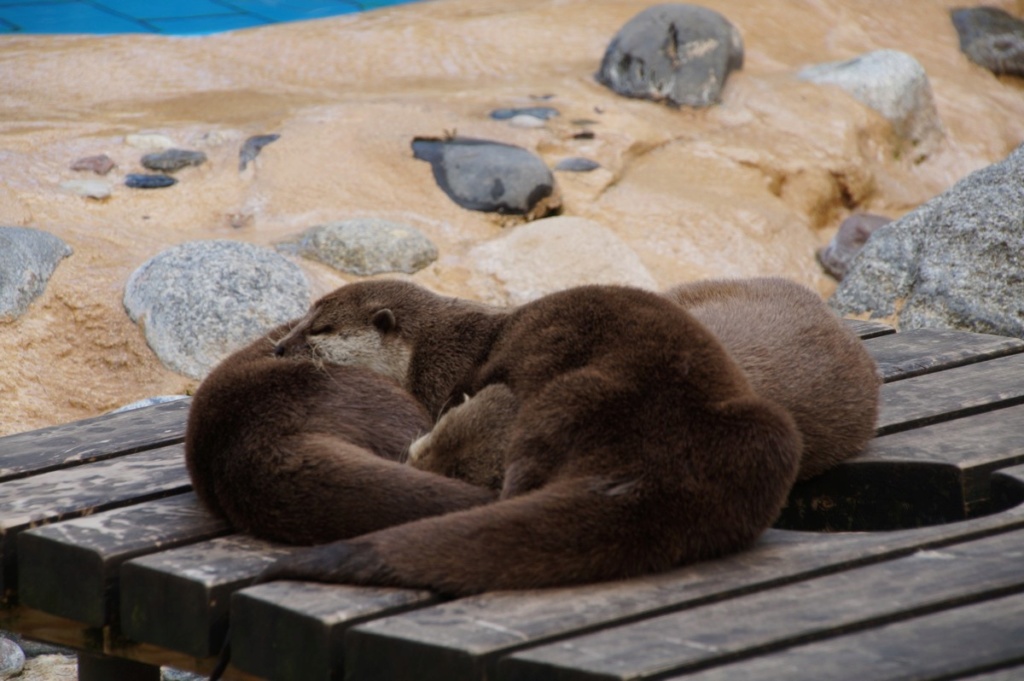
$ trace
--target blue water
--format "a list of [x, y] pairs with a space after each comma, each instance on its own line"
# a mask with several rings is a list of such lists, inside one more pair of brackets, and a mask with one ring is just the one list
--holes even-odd
[[152, 33], [172, 35], [199, 35], [276, 23], [341, 15], [411, 2], [416, 0], [62, 0], [0, 0], [0, 34], [26, 33], [45, 34], [83, 34]]

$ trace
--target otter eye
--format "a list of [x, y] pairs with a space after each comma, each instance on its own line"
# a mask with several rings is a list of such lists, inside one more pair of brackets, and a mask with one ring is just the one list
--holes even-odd
[[332, 332], [332, 325], [324, 323], [320, 323], [311, 327], [308, 333], [311, 336], [325, 335]]

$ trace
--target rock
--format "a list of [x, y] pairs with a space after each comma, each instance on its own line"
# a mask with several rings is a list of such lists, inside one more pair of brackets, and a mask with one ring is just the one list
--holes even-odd
[[744, 54], [742, 37], [736, 28], [722, 15], [704, 7], [677, 3], [653, 6], [642, 11], [625, 24], [608, 45], [596, 77], [599, 82], [621, 95], [667, 102], [677, 106], [706, 107], [719, 101], [721, 91], [730, 73], [742, 67]]
[[416, 138], [411, 142], [415, 158], [430, 162], [437, 185], [457, 204], [470, 210], [525, 215], [531, 219], [545, 216], [558, 209], [560, 205], [552, 173], [538, 156], [522, 148], [502, 143], [470, 138]]
[[893, 221], [890, 217], [865, 213], [855, 213], [844, 220], [830, 243], [818, 251], [817, 256], [819, 261], [825, 270], [837, 280], [841, 280], [845, 274], [850, 262], [875, 230], [884, 225]]
[[189, 166], [198, 166], [206, 162], [207, 157], [204, 152], [173, 148], [162, 151], [144, 155], [141, 160], [141, 164], [148, 169], [168, 173], [172, 173]]
[[111, 414], [120, 413], [142, 408], [175, 401], [188, 398], [188, 395], [162, 395], [141, 399], [118, 408], [107, 412]]
[[1000, 9], [992, 7], [977, 7], [952, 10], [951, 15], [952, 21], [959, 37], [960, 49], [971, 61], [997, 74], [1007, 74], [1017, 76], [1024, 76], [1024, 21], [1015, 17]]
[[113, 160], [105, 154], [100, 154], [81, 158], [72, 163], [70, 169], [77, 171], [90, 171], [99, 175], [107, 175], [115, 166]]
[[0, 637], [0, 680], [10, 679], [20, 674], [24, 668], [26, 659], [25, 655], [21, 648], [13, 641], [5, 637]]
[[125, 178], [125, 185], [131, 188], [148, 189], [153, 189], [169, 187], [177, 183], [177, 179], [166, 175], [158, 174], [128, 174]]
[[401, 272], [413, 274], [438, 259], [438, 249], [419, 229], [404, 224], [373, 218], [363, 218], [331, 223], [306, 230], [295, 242], [280, 245], [282, 250], [294, 252], [311, 259], [319, 261], [341, 271], [363, 276], [387, 272]]
[[527, 116], [545, 121], [560, 115], [559, 111], [552, 107], [523, 107], [521, 108], [501, 108], [493, 110], [490, 114], [490, 117], [496, 120], [508, 120], [522, 116]]
[[61, 260], [73, 253], [72, 249], [58, 237], [36, 229], [15, 227], [0, 227], [0, 322], [12, 321], [23, 314], [34, 299], [43, 292], [50, 277]]
[[898, 137], [917, 147], [914, 160], [919, 160], [928, 154], [941, 139], [943, 135], [941, 123], [934, 103], [931, 87], [924, 69], [918, 61], [910, 55], [896, 50], [877, 50], [846, 61], [820, 64], [805, 68], [798, 73], [799, 78], [814, 83], [835, 85], [843, 89], [860, 102], [878, 112], [889, 121]]
[[563, 159], [556, 164], [554, 170], [568, 172], [590, 172], [600, 167], [599, 163], [590, 159], [579, 157], [571, 157]]
[[490, 285], [493, 299], [516, 305], [524, 303], [546, 294], [576, 285], [597, 283], [630, 285], [656, 290], [657, 284], [636, 253], [612, 231], [593, 221], [582, 218], [562, 216], [535, 221], [515, 228], [502, 236], [473, 248], [468, 259], [479, 273], [491, 276], [501, 286]]
[[239, 173], [245, 170], [249, 162], [253, 161], [259, 154], [263, 147], [279, 139], [281, 135], [275, 134], [260, 135], [252, 136], [245, 140], [240, 150], [239, 157]]
[[130, 134], [125, 137], [125, 142], [130, 146], [140, 149], [165, 149], [174, 147], [174, 142], [168, 137], [162, 134], [150, 133], [140, 133], [136, 134]]
[[829, 303], [842, 314], [870, 313], [874, 318], [896, 315], [901, 329], [926, 327], [960, 329], [983, 333], [1024, 337], [1024, 251], [1022, 244], [1024, 217], [1024, 146], [1020, 146], [1003, 161], [970, 174], [947, 191], [873, 234], [853, 261]]
[[78, 195], [99, 200], [110, 198], [112, 190], [111, 185], [107, 182], [99, 180], [72, 180], [61, 183], [60, 187], [65, 190]]
[[176, 372], [199, 379], [228, 354], [273, 326], [304, 314], [310, 300], [310, 288], [305, 276], [297, 266], [272, 250], [245, 243], [223, 240], [188, 242], [162, 252], [139, 267], [127, 280], [124, 296], [124, 305], [129, 316], [143, 328], [147, 342], [164, 364]]

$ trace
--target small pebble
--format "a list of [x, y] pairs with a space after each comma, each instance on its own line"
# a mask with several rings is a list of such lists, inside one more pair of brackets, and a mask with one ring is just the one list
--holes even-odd
[[65, 190], [75, 194], [89, 198], [100, 200], [106, 199], [111, 196], [111, 187], [109, 183], [98, 180], [72, 180], [61, 183], [60, 187]]
[[128, 174], [125, 179], [125, 185], [132, 188], [146, 189], [163, 188], [171, 186], [177, 183], [176, 179], [167, 175], [157, 174]]
[[125, 142], [130, 146], [141, 149], [166, 149], [174, 147], [174, 142], [168, 137], [162, 134], [150, 133], [143, 133], [139, 134], [130, 134], [125, 137]]
[[557, 171], [576, 172], [590, 172], [600, 167], [600, 164], [593, 160], [581, 157], [571, 157], [560, 160], [553, 169]]
[[243, 144], [240, 150], [239, 159], [239, 172], [244, 171], [249, 163], [254, 160], [259, 154], [263, 147], [275, 141], [280, 138], [280, 134], [264, 134], [249, 137]]
[[522, 108], [502, 108], [494, 110], [490, 113], [490, 117], [496, 120], [508, 120], [520, 116], [528, 116], [544, 121], [559, 116], [560, 112], [556, 109], [551, 107], [526, 107]]
[[539, 128], [544, 127], [546, 122], [545, 119], [539, 118], [532, 115], [524, 114], [520, 114], [506, 120], [508, 124], [514, 127], [525, 128]]
[[151, 170], [172, 173], [189, 166], [197, 166], [206, 162], [207, 156], [204, 152], [173, 148], [161, 152], [151, 153], [142, 157], [141, 164]]
[[77, 160], [71, 165], [71, 169], [77, 171], [90, 171], [99, 175], [107, 175], [115, 166], [113, 160], [105, 154], [85, 157]]

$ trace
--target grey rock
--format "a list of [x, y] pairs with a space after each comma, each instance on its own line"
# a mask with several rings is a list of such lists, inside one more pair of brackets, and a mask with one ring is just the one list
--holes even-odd
[[861, 249], [872, 233], [880, 227], [893, 221], [890, 217], [865, 213], [855, 213], [844, 220], [830, 243], [818, 251], [817, 256], [819, 261], [825, 270], [837, 280], [842, 280], [852, 259]]
[[110, 411], [109, 414], [119, 413], [170, 402], [177, 401], [183, 399], [187, 399], [188, 395], [162, 395], [141, 399]]
[[341, 271], [363, 276], [387, 272], [415, 273], [436, 260], [438, 256], [437, 247], [418, 229], [404, 224], [373, 218], [364, 218], [330, 223], [312, 228], [303, 233], [295, 242], [282, 244], [281, 249], [321, 262]]
[[240, 150], [239, 157], [239, 172], [244, 171], [250, 162], [256, 159], [263, 147], [279, 139], [280, 134], [266, 134], [260, 135], [252, 136], [245, 140]]
[[141, 164], [148, 169], [166, 173], [172, 173], [189, 166], [197, 166], [206, 162], [207, 157], [204, 152], [172, 148], [164, 151], [147, 154], [142, 157]]
[[943, 136], [941, 125], [926, 72], [919, 62], [909, 54], [895, 50], [877, 50], [846, 61], [820, 64], [805, 68], [798, 73], [799, 78], [813, 83], [836, 85], [865, 105], [877, 111], [890, 122], [896, 135], [918, 148], [918, 157], [926, 156]]
[[205, 675], [194, 673], [169, 667], [161, 667], [161, 681], [206, 681], [208, 677]]
[[496, 120], [508, 120], [520, 116], [528, 116], [543, 120], [547, 120], [560, 115], [559, 111], [552, 107], [524, 107], [520, 108], [501, 108], [493, 110], [490, 114], [490, 117]]
[[555, 190], [555, 181], [551, 172], [540, 158], [523, 148], [502, 143], [470, 138], [416, 138], [411, 142], [415, 158], [430, 162], [437, 185], [457, 204], [470, 210], [525, 215], [531, 218], [542, 217], [556, 211], [561, 206]]
[[58, 237], [36, 229], [15, 227], [0, 227], [0, 322], [11, 321], [22, 315], [34, 299], [43, 292], [51, 275], [61, 260], [72, 254], [72, 249]]
[[997, 74], [1008, 74], [1016, 76], [1024, 76], [1024, 21], [1000, 9], [992, 7], [959, 8], [951, 12], [952, 21], [958, 34], [961, 51], [973, 62]]
[[25, 667], [26, 656], [18, 644], [11, 640], [5, 637], [0, 637], [0, 679], [10, 679], [20, 674]]
[[572, 172], [589, 172], [601, 167], [598, 162], [582, 157], [571, 157], [560, 160], [555, 166], [555, 171]]
[[115, 167], [115, 163], [110, 157], [105, 154], [100, 154], [81, 158], [72, 163], [70, 169], [77, 171], [87, 171], [102, 175], [106, 175]]
[[742, 67], [744, 56], [743, 40], [739, 32], [723, 15], [703, 7], [677, 3], [654, 6], [640, 12], [623, 26], [608, 45], [596, 77], [599, 82], [621, 95], [667, 102], [676, 106], [706, 107], [719, 101], [721, 91], [730, 73]]
[[232, 351], [276, 325], [302, 315], [308, 307], [311, 292], [306, 277], [296, 265], [272, 250], [245, 243], [223, 240], [187, 242], [156, 255], [133, 272], [126, 284], [123, 302], [129, 317], [143, 328], [147, 342], [164, 364], [172, 370], [193, 378], [200, 378]]
[[131, 188], [146, 189], [156, 189], [169, 187], [177, 183], [176, 179], [167, 175], [159, 174], [128, 174], [125, 178], [125, 185]]
[[1024, 145], [1014, 151], [1004, 160], [968, 175], [949, 190], [874, 233], [851, 263], [830, 304], [842, 314], [870, 313], [873, 317], [897, 315], [901, 329], [926, 327], [960, 329], [983, 333], [1024, 337], [1024, 184]]

